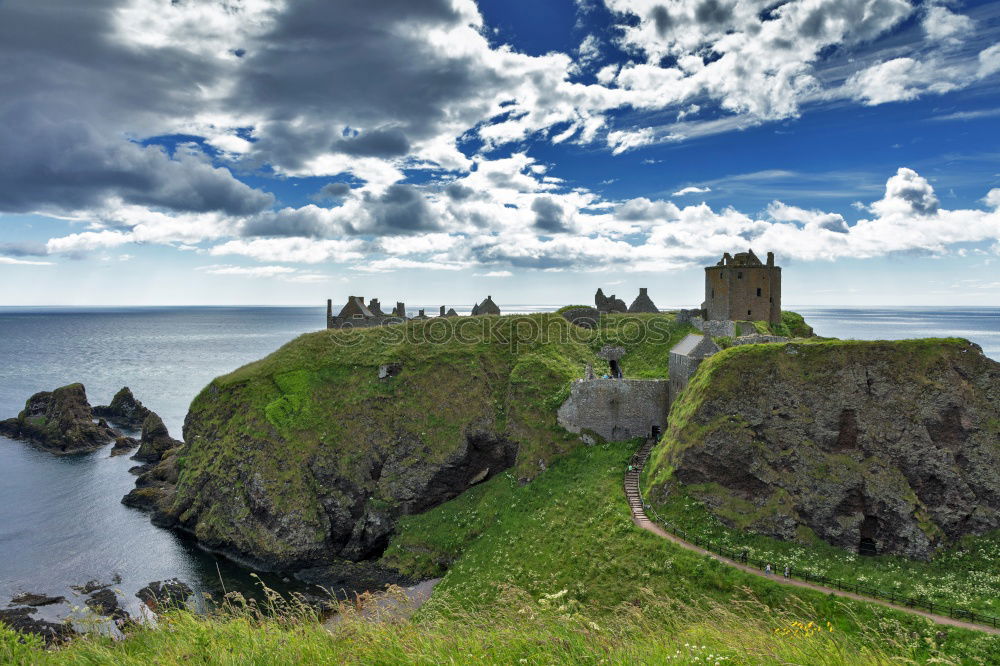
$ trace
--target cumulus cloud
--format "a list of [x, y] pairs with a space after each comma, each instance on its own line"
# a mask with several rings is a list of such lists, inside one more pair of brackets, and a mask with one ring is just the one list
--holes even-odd
[[212, 247], [208, 253], [214, 256], [235, 255], [245, 256], [261, 261], [315, 264], [323, 262], [333, 262], [342, 263], [364, 259], [365, 242], [358, 240], [323, 240], [303, 238], [268, 238], [270, 239], [234, 240]]
[[974, 28], [974, 22], [967, 16], [955, 13], [946, 7], [939, 5], [933, 5], [926, 12], [922, 25], [928, 37], [934, 40], [956, 44], [961, 42], [963, 37], [967, 37]]
[[49, 254], [64, 253], [81, 253], [99, 249], [118, 247], [134, 241], [132, 234], [115, 230], [105, 230], [96, 232], [89, 231], [51, 239], [46, 243], [46, 248]]
[[395, 184], [390, 186], [380, 195], [365, 194], [365, 204], [369, 219], [368, 223], [355, 225], [355, 231], [383, 235], [406, 234], [436, 230], [440, 228], [440, 224], [426, 200], [422, 191], [413, 185], [403, 184]]
[[85, 7], [67, 0], [42, 3], [25, 0], [4, 2], [0, 24], [0, 85], [6, 93], [0, 100], [0, 210], [17, 212], [82, 210], [101, 205], [111, 198], [134, 204], [191, 212], [222, 211], [233, 215], [258, 211], [272, 203], [273, 196], [242, 184], [228, 169], [210, 164], [199, 152], [182, 147], [172, 156], [157, 146], [144, 146], [129, 137], [175, 132], [201, 111], [225, 68], [215, 59], [171, 45], [160, 49], [133, 49], [115, 33], [116, 17], [123, 3], [113, 0], [96, 0]]
[[936, 214], [939, 209], [939, 202], [932, 187], [927, 180], [911, 169], [902, 167], [886, 183], [885, 197], [871, 205], [871, 210], [884, 217], [896, 215], [911, 215], [926, 216]]
[[1000, 188], [995, 188], [990, 190], [984, 198], [984, 202], [989, 206], [996, 209], [1000, 209]]
[[562, 207], [552, 197], [536, 197], [531, 206], [531, 210], [535, 213], [534, 226], [538, 229], [546, 233], [555, 233], [564, 232], [568, 230], [565, 213]]

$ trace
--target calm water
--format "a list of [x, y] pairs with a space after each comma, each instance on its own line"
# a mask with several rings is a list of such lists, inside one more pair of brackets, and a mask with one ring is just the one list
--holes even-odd
[[[180, 438], [184, 415], [193, 397], [213, 378], [263, 356], [300, 334], [323, 327], [323, 308], [203, 308], [45, 309], [0, 308], [0, 418], [16, 415], [29, 395], [80, 380], [85, 384], [91, 404], [105, 404], [120, 387], [128, 384], [139, 399], [162, 416], [173, 436]], [[132, 603], [134, 592], [149, 582], [177, 576], [199, 590], [218, 593], [220, 572], [228, 589], [253, 589], [249, 572], [199, 550], [190, 540], [151, 525], [146, 514], [120, 505], [120, 498], [133, 487], [134, 477], [126, 471], [135, 463], [126, 456], [110, 458], [107, 450], [71, 457], [58, 457], [0, 437], [0, 605], [21, 590], [71, 596], [67, 586], [93, 579], [108, 581], [117, 573], [123, 581], [117, 586]], [[959, 335], [979, 343], [990, 356], [1000, 361], [1000, 309], [799, 309], [820, 335], [869, 339]], [[546, 306], [515, 306], [504, 309], [524, 312], [554, 309]], [[65, 608], [51, 607], [43, 614], [50, 617], [65, 613]]]

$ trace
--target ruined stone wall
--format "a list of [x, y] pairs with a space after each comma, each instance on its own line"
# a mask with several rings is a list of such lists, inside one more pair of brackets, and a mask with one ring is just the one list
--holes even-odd
[[737, 326], [736, 322], [728, 320], [711, 320], [692, 319], [691, 322], [693, 326], [703, 333], [712, 337], [735, 337], [737, 334]]
[[571, 432], [591, 431], [608, 441], [619, 441], [639, 436], [649, 436], [654, 426], [665, 429], [669, 403], [669, 389], [667, 380], [616, 379], [597, 379], [593, 380], [580, 380], [573, 382], [570, 396], [558, 411], [558, 423]]
[[789, 342], [788, 338], [781, 336], [754, 334], [749, 335], [744, 335], [733, 338], [731, 345], [736, 346], [750, 344], [773, 343], [778, 343]]
[[703, 359], [694, 358], [681, 354], [669, 353], [669, 403], [672, 403], [686, 386], [690, 378], [697, 369]]
[[407, 320], [399, 317], [389, 316], [356, 319], [348, 317], [333, 316], [328, 318], [327, 329], [352, 328], [369, 328], [394, 324], [403, 323]]

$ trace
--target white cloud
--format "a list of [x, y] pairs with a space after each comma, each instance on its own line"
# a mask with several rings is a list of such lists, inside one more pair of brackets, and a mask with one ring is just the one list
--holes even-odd
[[627, 151], [654, 143], [656, 139], [655, 131], [651, 128], [642, 128], [637, 130], [617, 130], [609, 132], [607, 136], [607, 145], [612, 148], [612, 154], [617, 155]]
[[872, 211], [883, 217], [888, 217], [896, 215], [912, 215], [925, 216], [937, 213], [939, 202], [932, 187], [927, 180], [909, 168], [901, 167], [894, 176], [888, 179], [884, 198], [871, 205]]
[[322, 240], [292, 237], [245, 240], [234, 240], [212, 247], [208, 253], [214, 256], [239, 255], [248, 257], [261, 261], [274, 261], [312, 264], [330, 261], [340, 263], [359, 260], [365, 257], [362, 251], [366, 242], [359, 240]]
[[995, 188], [990, 190], [984, 198], [984, 202], [989, 206], [996, 209], [1000, 209], [1000, 188]]
[[985, 49], [979, 53], [978, 58], [979, 65], [977, 74], [978, 78], [984, 78], [1000, 71], [1000, 44], [996, 44]]
[[11, 257], [0, 256], [0, 264], [7, 265], [18, 265], [41, 266], [53, 265], [53, 262], [46, 261], [32, 260], [19, 259]]
[[215, 275], [227, 275], [253, 277], [272, 277], [291, 274], [296, 272], [296, 269], [290, 267], [273, 265], [261, 266], [210, 265], [198, 268], [198, 270]]
[[933, 5], [926, 12], [922, 25], [928, 37], [934, 40], [956, 44], [961, 43], [962, 39], [968, 37], [974, 27], [974, 22], [967, 16], [954, 13], [946, 7], [939, 5]]
[[690, 194], [707, 193], [711, 191], [710, 187], [687, 186], [673, 193], [672, 196], [684, 196]]
[[78, 253], [107, 248], [117, 247], [134, 241], [133, 234], [115, 230], [106, 230], [97, 232], [84, 232], [51, 239], [46, 243], [46, 248], [49, 253]]
[[479, 277], [484, 277], [499, 278], [510, 277], [514, 274], [508, 270], [498, 270], [481, 273], [474, 274]]

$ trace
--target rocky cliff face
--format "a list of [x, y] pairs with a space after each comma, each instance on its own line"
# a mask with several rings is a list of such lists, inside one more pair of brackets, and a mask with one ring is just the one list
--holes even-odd
[[93, 451], [106, 445], [119, 435], [103, 421], [96, 423], [83, 385], [78, 383], [62, 387], [50, 392], [41, 392], [29, 397], [24, 409], [17, 417], [0, 421], [0, 434], [16, 439], [29, 441], [57, 455], [61, 455]]
[[852, 551], [862, 549], [925, 558], [939, 545], [962, 536], [1000, 528], [1000, 365], [984, 356], [978, 346], [959, 339], [888, 342], [835, 342], [739, 347], [722, 352], [705, 362], [671, 413], [669, 430], [651, 464], [652, 499], [681, 486], [729, 524], [787, 540], [818, 538]]
[[[555, 424], [555, 410], [569, 381], [594, 355], [583, 343], [527, 345], [525, 350], [511, 351], [508, 338], [478, 328], [486, 325], [468, 318], [447, 318], [365, 331], [325, 331], [301, 337], [269, 357], [214, 381], [196, 398], [185, 421], [183, 448], [170, 450], [126, 502], [153, 510], [155, 520], [193, 533], [202, 545], [266, 569], [298, 569], [343, 560], [360, 561], [377, 557], [386, 548], [399, 516], [425, 511], [506, 470], [528, 479], [552, 457], [579, 442]], [[465, 342], [446, 335], [436, 343], [403, 339], [399, 333], [417, 334], [426, 327], [468, 327]], [[572, 325], [554, 316], [552, 325], [566, 329]], [[398, 369], [393, 375], [378, 371], [387, 363]], [[505, 319], [497, 319], [488, 326], [511, 326]]]

